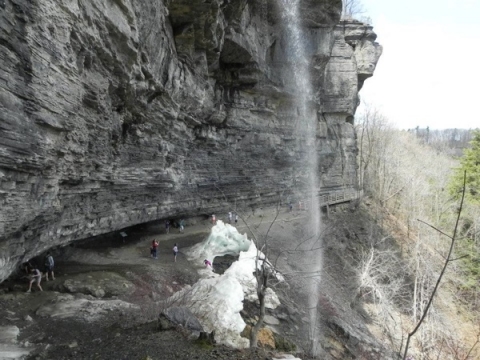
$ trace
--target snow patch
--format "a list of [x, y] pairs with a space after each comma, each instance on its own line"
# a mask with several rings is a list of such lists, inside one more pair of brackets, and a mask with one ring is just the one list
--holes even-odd
[[0, 326], [0, 359], [6, 359], [4, 360], [13, 359], [24, 359], [30, 352], [35, 349], [20, 347], [17, 343], [17, 339], [20, 334], [20, 329], [16, 326]]
[[[239, 259], [232, 264], [223, 275], [219, 275], [204, 267], [198, 270], [203, 278], [191, 287], [185, 288], [171, 297], [168, 303], [186, 305], [197, 317], [207, 332], [215, 331], [215, 338], [218, 343], [238, 348], [245, 348], [249, 346], [249, 341], [239, 335], [246, 325], [239, 313], [243, 308], [243, 300], [257, 301], [256, 287], [257, 283], [254, 273], [257, 260], [266, 258], [247, 237], [239, 233], [236, 228], [221, 221], [217, 221], [210, 234], [203, 242], [194, 246], [186, 252], [189, 259], [202, 267], [204, 258], [213, 261], [216, 256], [231, 255], [239, 255]], [[267, 289], [266, 306], [273, 309], [281, 303], [273, 290]]]

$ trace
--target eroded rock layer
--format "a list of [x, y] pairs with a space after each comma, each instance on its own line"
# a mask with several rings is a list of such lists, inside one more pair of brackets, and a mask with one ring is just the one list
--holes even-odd
[[[302, 134], [296, 131], [296, 109], [293, 103], [295, 89], [290, 86], [292, 74], [280, 10], [275, 1], [231, 0], [0, 0], [0, 280], [4, 279], [18, 263], [54, 246], [156, 219], [193, 216], [228, 211], [234, 202], [237, 207], [254, 207], [301, 199], [304, 183]], [[364, 80], [372, 74], [381, 51], [370, 26], [353, 22], [339, 22], [341, 0], [303, 0], [301, 12], [304, 22], [310, 68], [316, 94], [310, 105], [312, 114], [317, 117], [317, 141], [321, 178], [319, 194], [356, 187], [356, 146], [353, 128], [353, 116], [358, 103], [358, 92]]]

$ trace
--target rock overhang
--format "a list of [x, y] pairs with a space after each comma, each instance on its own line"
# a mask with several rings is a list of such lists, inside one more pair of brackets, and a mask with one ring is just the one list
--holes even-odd
[[[50, 248], [140, 223], [175, 216], [194, 216], [223, 210], [225, 202], [238, 200], [240, 206], [257, 207], [276, 203], [280, 193], [291, 199], [304, 197], [299, 182], [301, 152], [291, 138], [295, 110], [292, 106], [293, 90], [285, 86], [290, 67], [275, 1], [267, 1], [262, 9], [253, 1], [173, 1], [92, 3], [73, 4], [68, 1], [43, 0], [37, 3], [21, 2], [15, 8], [13, 0], [6, 0], [0, 20], [2, 26], [0, 47], [1, 77], [7, 80], [0, 96], [0, 203], [0, 279], [4, 279], [22, 261], [33, 257]], [[315, 95], [309, 105], [318, 118], [317, 130], [323, 183], [328, 185], [318, 191], [339, 191], [356, 187], [355, 171], [352, 120], [358, 101], [358, 91], [366, 78], [372, 75], [381, 50], [370, 26], [359, 23], [339, 24], [341, 1], [311, 0], [302, 2], [300, 11], [306, 25]], [[333, 155], [342, 147], [344, 157]], [[272, 176], [264, 177], [266, 169]]]

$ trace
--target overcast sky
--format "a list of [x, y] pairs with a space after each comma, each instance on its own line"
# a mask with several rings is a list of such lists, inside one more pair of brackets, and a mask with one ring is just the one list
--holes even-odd
[[374, 76], [366, 81], [360, 93], [361, 99], [375, 107], [400, 128], [404, 129], [428, 126], [432, 129], [459, 128], [480, 128], [480, 0], [360, 0], [366, 11], [364, 15], [371, 17], [374, 30], [378, 36], [377, 40], [383, 47], [383, 54], [379, 61]]

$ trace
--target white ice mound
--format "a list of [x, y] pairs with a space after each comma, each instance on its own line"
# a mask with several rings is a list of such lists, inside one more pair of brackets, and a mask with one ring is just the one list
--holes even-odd
[[[254, 274], [256, 263], [260, 264], [265, 257], [245, 235], [239, 234], [235, 227], [218, 221], [217, 225], [213, 227], [211, 233], [203, 242], [192, 247], [187, 253], [190, 260], [200, 265], [199, 273], [204, 277], [191, 287], [186, 288], [172, 296], [169, 300], [169, 304], [177, 306], [182, 305], [187, 306], [195, 314], [206, 331], [210, 332], [214, 330], [217, 343], [239, 348], [245, 348], [249, 346], [248, 340], [239, 336], [246, 324], [240, 315], [244, 300], [257, 301], [256, 286], [257, 282]], [[216, 274], [203, 266], [203, 260], [207, 259], [211, 261], [217, 256], [228, 255], [239, 255], [239, 259], [232, 264], [223, 275]], [[266, 307], [275, 308], [280, 304], [277, 295], [269, 288], [266, 297]]]
[[239, 336], [246, 325], [239, 313], [243, 308], [243, 299], [244, 297], [242, 287], [239, 282], [235, 278], [227, 276], [216, 276], [216, 277], [200, 280], [191, 287], [187, 287], [176, 293], [168, 300], [168, 305], [175, 306], [188, 306], [190, 310], [194, 313], [202, 325], [206, 332], [210, 332], [215, 331], [215, 339], [218, 343], [237, 348], [247, 348], [249, 344], [248, 340]]
[[17, 344], [17, 339], [20, 334], [20, 329], [16, 326], [11, 326], [0, 326], [0, 359], [10, 360], [17, 359], [24, 359], [30, 352], [34, 350], [33, 348], [24, 348]]
[[[225, 272], [224, 276], [231, 276], [237, 279], [241, 285], [246, 299], [253, 302], [258, 299], [256, 291], [257, 281], [254, 273], [256, 265], [260, 268], [261, 262], [265, 257], [262, 252], [258, 251], [254, 243], [250, 241], [250, 245], [247, 251], [240, 252], [238, 261], [234, 262]], [[280, 303], [279, 299], [272, 289], [268, 288], [266, 292], [266, 296], [265, 298], [266, 302], [265, 306], [268, 308], [275, 309]]]
[[215, 226], [213, 226], [209, 236], [202, 242], [193, 246], [187, 254], [190, 259], [202, 260], [207, 259], [213, 262], [214, 257], [228, 255], [237, 255], [242, 251], [248, 251], [251, 241], [247, 238], [246, 234], [240, 234], [235, 227], [218, 220]]

